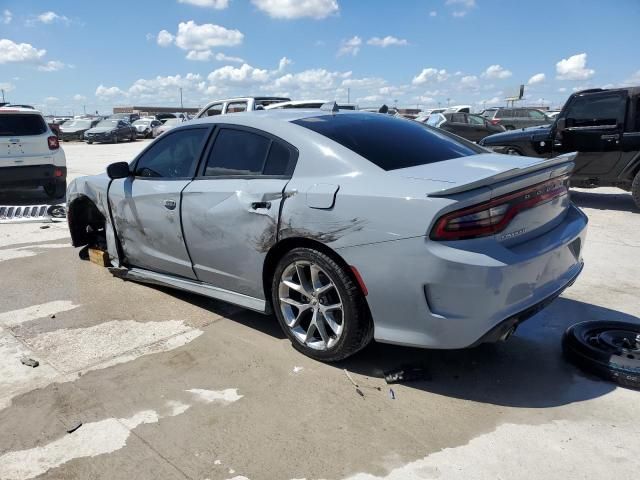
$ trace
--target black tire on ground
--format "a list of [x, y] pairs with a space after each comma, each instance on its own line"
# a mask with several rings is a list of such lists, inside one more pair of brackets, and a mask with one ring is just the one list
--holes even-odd
[[91, 145], [92, 143], [93, 145], [93, 141], [87, 141], [87, 144]]
[[640, 389], [640, 324], [612, 321], [586, 321], [571, 326], [564, 334], [562, 343], [565, 357], [582, 369], [589, 372], [628, 388]]
[[66, 180], [58, 180], [53, 183], [45, 185], [44, 189], [47, 196], [53, 199], [57, 199], [62, 198], [66, 195], [66, 189], [67, 187]]
[[631, 191], [633, 200], [637, 208], [640, 209], [640, 170], [636, 175], [632, 183], [632, 186]]
[[[272, 306], [282, 329], [294, 347], [303, 354], [320, 361], [327, 362], [334, 362], [342, 360], [354, 354], [366, 346], [371, 340], [373, 336], [373, 328], [368, 308], [364, 297], [351, 272], [344, 268], [330, 256], [316, 250], [308, 248], [294, 248], [280, 259], [273, 276], [271, 288]], [[316, 350], [304, 344], [294, 336], [286, 322], [282, 311], [279, 290], [280, 280], [287, 267], [298, 261], [311, 262], [317, 265], [328, 275], [335, 286], [343, 306], [342, 332], [337, 342], [330, 348], [323, 350]]]

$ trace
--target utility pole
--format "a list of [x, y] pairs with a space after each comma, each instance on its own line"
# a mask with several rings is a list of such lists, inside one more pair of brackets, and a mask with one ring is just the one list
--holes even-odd
[[4, 89], [1, 89], [2, 93], [2, 102], [5, 103], [5, 96]]
[[180, 102], [181, 112], [184, 108], [183, 107], [183, 90], [181, 86], [180, 89]]
[[83, 110], [85, 116], [86, 114], [86, 105], [83, 105]]
[[450, 104], [450, 98], [447, 98], [447, 106], [451, 105]]

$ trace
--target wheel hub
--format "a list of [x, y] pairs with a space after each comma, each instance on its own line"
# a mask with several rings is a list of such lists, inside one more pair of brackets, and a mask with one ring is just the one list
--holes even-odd
[[634, 332], [623, 330], [605, 330], [595, 335], [590, 338], [590, 343], [595, 346], [604, 347], [605, 350], [614, 351], [618, 354], [636, 354], [640, 355], [640, 336]]
[[286, 324], [294, 338], [303, 345], [316, 350], [326, 350], [332, 348], [339, 340], [343, 331], [343, 310], [342, 301], [336, 285], [329, 275], [318, 265], [310, 261], [296, 261], [285, 268], [282, 274], [279, 285], [279, 292], [280, 308]]

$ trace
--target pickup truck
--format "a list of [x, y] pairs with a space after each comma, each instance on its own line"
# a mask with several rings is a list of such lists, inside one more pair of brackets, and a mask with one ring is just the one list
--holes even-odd
[[570, 152], [578, 152], [575, 161], [576, 166], [570, 180], [572, 186], [584, 188], [607, 187], [617, 187], [632, 193], [636, 206], [640, 209], [640, 87], [610, 89], [590, 89], [571, 95], [556, 119], [551, 125], [520, 129], [492, 135], [481, 140], [479, 144], [498, 153], [548, 158]]
[[195, 118], [204, 118], [217, 115], [224, 114], [258, 110], [263, 108], [271, 104], [289, 101], [291, 99], [284, 97], [241, 97], [235, 98], [216, 100], [209, 103], [196, 114]]

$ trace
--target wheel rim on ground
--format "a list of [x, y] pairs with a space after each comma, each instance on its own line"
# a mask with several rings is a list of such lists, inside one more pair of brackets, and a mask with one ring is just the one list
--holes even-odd
[[640, 334], [636, 331], [614, 328], [594, 328], [586, 331], [583, 335], [583, 342], [593, 348], [605, 353], [612, 354], [631, 359], [640, 359]]
[[344, 309], [341, 297], [335, 283], [327, 273], [318, 265], [310, 261], [296, 261], [287, 266], [281, 276], [279, 286], [279, 298], [280, 308], [287, 326], [295, 339], [303, 345], [316, 350], [329, 350], [339, 341], [344, 329]]

